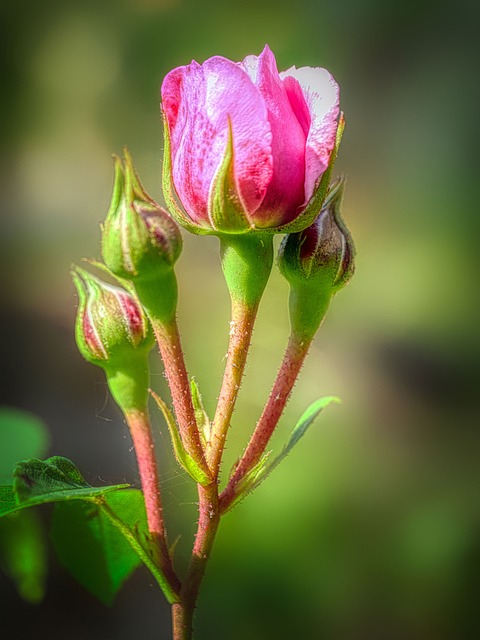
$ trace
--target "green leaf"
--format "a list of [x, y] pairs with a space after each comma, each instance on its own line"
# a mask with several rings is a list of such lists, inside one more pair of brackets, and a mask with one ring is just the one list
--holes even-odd
[[267, 477], [286, 457], [303, 436], [317, 417], [329, 404], [342, 402], [337, 396], [327, 396], [317, 400], [306, 409], [297, 422], [293, 430], [290, 438], [279, 454], [272, 459], [270, 457], [270, 452], [265, 453], [260, 460], [239, 482], [236, 487], [237, 493], [236, 498], [232, 501], [227, 510], [229, 510], [260, 485]]
[[124, 526], [144, 536], [148, 535], [143, 497], [141, 491], [130, 489], [112, 493], [104, 497], [105, 504], [80, 501], [62, 503], [55, 506], [52, 521], [52, 540], [57, 557], [69, 572], [90, 592], [107, 605], [112, 604], [118, 591], [130, 575], [141, 563], [141, 559], [121, 527], [106, 511], [111, 509]]
[[13, 581], [20, 596], [25, 600], [33, 604], [41, 602], [45, 594], [45, 588], [47, 569], [47, 545], [42, 522], [36, 510], [26, 510], [21, 512], [12, 514], [0, 520], [0, 560], [4, 572]]
[[103, 495], [107, 492], [130, 486], [126, 484], [104, 487], [93, 487], [86, 482], [77, 467], [69, 459], [59, 456], [54, 456], [44, 461], [37, 459], [31, 459], [18, 462], [14, 469], [14, 490], [18, 506], [27, 506], [55, 501], [86, 498]]
[[174, 419], [166, 403], [154, 392], [151, 389], [150, 392], [163, 414], [169, 430], [176, 459], [179, 465], [198, 483], [205, 486], [211, 483], [211, 479], [199, 466], [185, 448], [183, 444]]
[[314, 421], [319, 414], [328, 406], [333, 403], [339, 404], [341, 401], [337, 396], [327, 396], [317, 400], [306, 409], [298, 421], [293, 430], [290, 439], [276, 458], [269, 463], [268, 468], [268, 473], [272, 471], [290, 452]]
[[0, 410], [0, 483], [11, 484], [13, 467], [18, 460], [33, 457], [42, 457], [46, 454], [49, 444], [49, 434], [46, 426], [38, 417], [31, 413], [11, 407], [2, 406]]
[[[33, 459], [20, 462], [15, 466], [14, 487], [0, 487], [0, 517], [26, 508], [55, 501], [54, 519], [58, 518], [57, 523], [55, 547], [62, 562], [81, 583], [105, 603], [111, 603], [120, 587], [136, 566], [143, 562], [151, 572], [171, 604], [179, 600], [155, 561], [155, 550], [148, 530], [143, 493], [136, 489], [127, 489], [128, 484], [92, 488], [84, 479], [77, 467], [67, 458], [56, 456], [44, 461]], [[100, 571], [97, 586], [88, 575], [95, 565]], [[102, 549], [105, 554], [105, 559], [101, 554]]]
[[192, 396], [192, 400], [194, 408], [197, 425], [204, 445], [210, 441], [211, 433], [211, 424], [208, 415], [205, 410], [200, 392], [197, 384], [194, 378], [192, 378], [190, 384]]

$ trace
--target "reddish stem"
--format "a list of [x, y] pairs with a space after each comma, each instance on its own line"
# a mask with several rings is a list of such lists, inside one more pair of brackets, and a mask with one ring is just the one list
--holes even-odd
[[201, 442], [196, 420], [192, 399], [189, 380], [180, 339], [177, 323], [173, 321], [168, 325], [152, 320], [153, 327], [163, 362], [171, 394], [177, 420], [183, 444], [189, 453], [208, 475], [210, 474]]
[[180, 588], [180, 582], [174, 570], [167, 543], [162, 506], [157, 464], [151, 426], [147, 411], [131, 409], [125, 415], [130, 431], [135, 451], [144, 498], [149, 531], [156, 544], [158, 555], [157, 559], [159, 566], [172, 588], [177, 592]]
[[212, 426], [212, 435], [208, 452], [208, 462], [216, 478], [218, 478], [221, 460], [230, 423], [234, 410], [246, 363], [254, 324], [258, 309], [258, 304], [250, 305], [240, 302], [232, 302], [232, 319], [230, 323], [230, 338], [223, 380], [215, 415]]
[[199, 498], [199, 521], [194, 545], [188, 570], [181, 593], [181, 603], [172, 605], [173, 640], [190, 640], [193, 632], [193, 619], [200, 588], [211, 553], [220, 521], [220, 512], [218, 506], [218, 490], [217, 483], [215, 482], [207, 487], [198, 486]]
[[238, 482], [259, 462], [284, 410], [300, 371], [311, 343], [311, 339], [301, 339], [295, 335], [291, 335], [285, 354], [270, 395], [254, 432], [234, 473], [220, 497], [220, 510], [224, 513], [236, 495], [235, 489]]

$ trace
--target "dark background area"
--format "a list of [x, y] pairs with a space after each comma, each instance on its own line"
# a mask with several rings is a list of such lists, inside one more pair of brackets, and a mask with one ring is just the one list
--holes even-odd
[[[71, 457], [91, 484], [139, 483], [127, 427], [107, 392], [102, 372], [83, 361], [76, 348], [73, 331], [77, 299], [69, 274], [71, 262], [100, 255], [100, 224], [108, 209], [113, 177], [111, 154], [128, 145], [146, 189], [162, 203], [160, 178], [163, 146], [158, 87], [171, 68], [218, 54], [238, 61], [270, 44], [281, 70], [293, 66], [326, 66], [338, 81], [347, 124], [335, 173], [348, 174], [343, 213], [357, 246], [357, 271], [351, 283], [336, 298], [312, 349], [272, 444], [280, 448], [303, 409], [320, 395], [338, 394], [344, 402], [327, 409], [294, 451], [263, 486], [224, 519], [200, 597], [197, 640], [277, 640], [284, 638], [339, 640], [459, 640], [479, 637], [478, 604], [480, 562], [478, 385], [479, 381], [479, 204], [478, 200], [479, 4], [474, 2], [382, 2], [378, 0], [198, 2], [191, 0], [22, 1], [2, 3], [1, 197], [1, 404], [31, 411], [48, 425], [51, 454]], [[0, 574], [2, 624], [14, 626], [17, 637], [81, 640], [169, 639], [169, 608], [147, 571], [139, 568], [125, 585], [111, 609], [102, 605], [75, 583], [52, 555], [46, 598], [39, 606], [24, 603], [6, 577]], [[198, 379], [208, 411], [214, 411], [227, 346], [229, 310], [215, 239], [184, 235], [185, 245], [177, 270], [180, 286], [179, 318], [189, 370]], [[287, 287], [275, 268], [260, 311], [247, 372], [226, 453], [227, 467], [239, 455], [267, 396], [288, 335]], [[169, 528], [179, 534], [178, 563], [186, 562], [195, 526], [195, 489], [173, 462], [164, 421], [152, 406]], [[153, 388], [168, 394], [158, 358], [152, 352]]]

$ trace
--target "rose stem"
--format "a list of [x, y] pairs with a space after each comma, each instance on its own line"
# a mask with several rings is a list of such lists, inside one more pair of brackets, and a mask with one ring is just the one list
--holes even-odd
[[246, 364], [252, 333], [260, 302], [271, 271], [273, 259], [273, 235], [253, 234], [249, 236], [227, 236], [221, 238], [221, 251], [222, 267], [232, 303], [231, 310], [230, 335], [227, 359], [221, 388], [212, 427], [212, 435], [207, 452], [209, 464], [217, 480], [226, 439]]
[[312, 339], [301, 338], [293, 333], [289, 339], [288, 345], [269, 397], [253, 434], [236, 469], [226, 487], [220, 496], [220, 510], [224, 513], [236, 495], [235, 489], [237, 484], [245, 475], [260, 459], [284, 410], [309, 349]]
[[163, 514], [157, 463], [149, 415], [146, 410], [130, 409], [124, 413], [131, 435], [135, 451], [144, 498], [149, 531], [156, 544], [159, 553], [157, 560], [161, 570], [174, 592], [178, 593], [180, 589], [180, 581], [174, 570], [170, 554], [168, 550]]

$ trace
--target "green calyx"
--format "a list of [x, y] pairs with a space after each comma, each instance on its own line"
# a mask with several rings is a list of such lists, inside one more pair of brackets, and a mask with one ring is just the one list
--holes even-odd
[[249, 221], [246, 215], [242, 204], [240, 201], [235, 184], [233, 158], [233, 136], [231, 123], [229, 118], [228, 123], [228, 140], [223, 160], [218, 169], [214, 178], [210, 195], [209, 210], [209, 216], [214, 230], [226, 234], [242, 234], [252, 230], [253, 226]]

